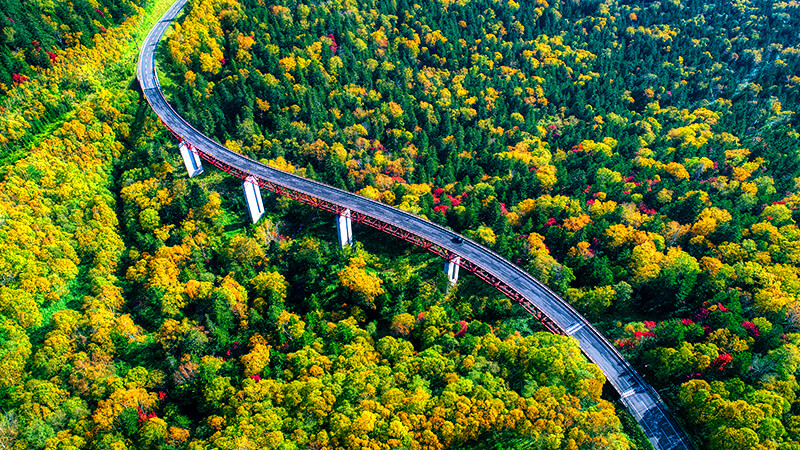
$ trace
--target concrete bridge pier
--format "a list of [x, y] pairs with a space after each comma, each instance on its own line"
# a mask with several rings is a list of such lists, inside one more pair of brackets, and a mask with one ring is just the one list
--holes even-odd
[[263, 204], [260, 188], [255, 177], [249, 175], [243, 182], [243, 189], [248, 209], [253, 223], [256, 223], [263, 215], [265, 211]]
[[458, 265], [460, 261], [460, 257], [457, 256], [451, 260], [445, 262], [445, 271], [448, 277], [448, 279], [451, 284], [455, 284], [458, 280], [460, 266]]
[[346, 209], [337, 216], [337, 232], [340, 244], [342, 248], [353, 245], [353, 235], [352, 231], [351, 210]]
[[181, 141], [179, 147], [182, 158], [190, 178], [203, 173], [202, 162], [197, 152], [189, 145]]

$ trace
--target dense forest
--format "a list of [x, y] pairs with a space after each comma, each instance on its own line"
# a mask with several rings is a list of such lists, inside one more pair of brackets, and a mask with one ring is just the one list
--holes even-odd
[[[554, 289], [597, 325], [661, 393], [699, 449], [792, 449], [800, 446], [800, 405], [795, 371], [800, 363], [800, 213], [797, 106], [800, 101], [800, 18], [796, 1], [710, 3], [692, 1], [393, 1], [192, 0], [159, 51], [162, 83], [181, 115], [228, 147], [266, 163], [408, 210], [467, 235], [509, 258]], [[143, 100], [135, 76], [137, 45], [171, 1], [41, 0], [25, 2], [1, 1], [0, 116], [0, 446], [17, 449], [232, 448], [648, 448], [648, 443], [574, 340], [548, 333], [525, 312], [468, 274], [451, 287], [437, 258], [366, 228], [356, 228], [356, 246], [339, 249], [331, 215], [265, 193], [266, 218], [249, 225], [238, 180], [208, 168], [202, 177], [187, 179], [173, 140]]]
[[797, 220], [798, 161], [797, 104], [800, 91], [797, 4], [781, 2], [534, 2], [374, 2], [278, 3], [221, 1], [197, 4], [164, 46], [164, 69], [173, 74], [172, 98], [189, 120], [241, 153], [422, 215], [472, 237], [513, 260], [559, 292], [596, 323], [664, 394], [700, 446], [713, 448], [794, 447], [798, 436], [795, 370], [798, 363], [798, 237]]

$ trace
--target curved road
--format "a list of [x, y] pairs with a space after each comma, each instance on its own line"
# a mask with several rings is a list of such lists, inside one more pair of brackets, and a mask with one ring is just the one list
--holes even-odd
[[594, 364], [600, 367], [608, 380], [620, 395], [620, 399], [640, 425], [655, 449], [693, 449], [692, 445], [655, 391], [587, 320], [556, 294], [517, 266], [486, 248], [468, 239], [459, 244], [451, 241], [458, 234], [399, 209], [329, 186], [269, 167], [229, 150], [196, 130], [174, 111], [167, 102], [161, 90], [155, 69], [154, 60], [158, 42], [188, 0], [177, 0], [149, 33], [143, 45], [138, 63], [137, 76], [147, 100], [159, 117], [178, 139], [189, 145], [205, 159], [241, 177], [254, 176], [263, 187], [315, 204], [317, 200], [328, 209], [341, 213], [348, 208], [355, 219], [372, 225], [383, 224], [393, 234], [403, 237], [451, 260], [459, 256], [457, 263], [491, 283], [532, 312], [541, 312], [551, 323], [549, 328], [576, 338], [582, 350]]

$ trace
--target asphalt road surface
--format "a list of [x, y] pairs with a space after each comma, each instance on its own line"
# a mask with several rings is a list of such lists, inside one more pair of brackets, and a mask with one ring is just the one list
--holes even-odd
[[466, 238], [460, 243], [453, 242], [456, 233], [402, 210], [332, 187], [269, 167], [227, 149], [196, 130], [174, 111], [163, 96], [155, 70], [154, 60], [159, 40], [188, 0], [178, 0], [149, 33], [142, 47], [137, 72], [138, 79], [148, 102], [168, 128], [183, 140], [198, 149], [202, 157], [215, 159], [256, 177], [386, 222], [423, 238], [478, 266], [523, 296], [527, 302], [548, 316], [564, 333], [576, 339], [581, 349], [593, 363], [600, 367], [607, 379], [620, 395], [620, 400], [628, 409], [656, 449], [694, 449], [691, 443], [655, 391], [593, 326], [564, 300], [520, 268], [488, 249]]

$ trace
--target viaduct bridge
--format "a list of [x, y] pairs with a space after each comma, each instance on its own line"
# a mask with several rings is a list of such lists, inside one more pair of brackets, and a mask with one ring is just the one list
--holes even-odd
[[160, 39], [188, 0], [177, 0], [149, 33], [142, 46], [137, 71], [137, 76], [146, 99], [163, 123], [179, 141], [179, 148], [190, 177], [203, 173], [202, 159], [243, 180], [243, 188], [251, 218], [255, 222], [264, 214], [260, 188], [336, 214], [340, 245], [352, 245], [352, 221], [365, 224], [419, 246], [443, 258], [450, 282], [456, 282], [460, 268], [471, 272], [519, 304], [552, 332], [573, 337], [590, 360], [600, 367], [607, 379], [620, 395], [620, 399], [641, 427], [653, 446], [659, 450], [693, 450], [693, 446], [657, 393], [618, 352], [605, 337], [563, 299], [519, 267], [490, 250], [447, 229], [402, 210], [333, 187], [272, 168], [229, 150], [198, 131], [173, 110], [163, 95], [155, 69], [155, 55]]

